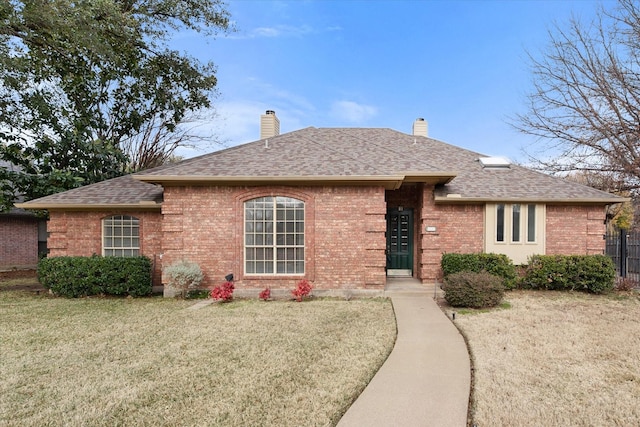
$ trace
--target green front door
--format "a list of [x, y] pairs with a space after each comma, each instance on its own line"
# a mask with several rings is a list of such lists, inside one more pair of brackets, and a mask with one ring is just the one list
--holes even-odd
[[387, 275], [392, 276], [411, 276], [413, 272], [413, 212], [409, 209], [403, 209], [393, 208], [388, 210], [387, 215]]

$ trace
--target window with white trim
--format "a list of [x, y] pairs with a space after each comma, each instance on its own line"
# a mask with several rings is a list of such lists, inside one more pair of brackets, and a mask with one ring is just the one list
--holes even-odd
[[501, 253], [508, 255], [516, 264], [524, 264], [531, 254], [545, 254], [545, 233], [546, 209], [544, 204], [524, 203], [487, 203], [485, 213], [485, 239], [484, 250], [488, 252]]
[[303, 201], [294, 198], [277, 196], [269, 196], [249, 200], [244, 203], [244, 241], [245, 273], [249, 275], [303, 275], [305, 267], [305, 238], [304, 234], [305, 214], [305, 205]]
[[135, 217], [126, 215], [116, 215], [102, 219], [103, 251], [103, 256], [112, 256], [129, 257], [138, 256], [140, 248], [139, 229], [139, 219]]
[[[528, 204], [524, 205], [518, 204], [507, 205], [503, 204], [495, 204], [495, 242], [502, 243], [506, 241], [505, 237], [507, 229], [510, 231], [510, 243], [522, 243], [522, 235], [525, 234], [527, 243], [536, 243], [536, 204]], [[506, 222], [506, 215], [510, 213], [510, 221]], [[507, 228], [507, 223], [510, 226]]]

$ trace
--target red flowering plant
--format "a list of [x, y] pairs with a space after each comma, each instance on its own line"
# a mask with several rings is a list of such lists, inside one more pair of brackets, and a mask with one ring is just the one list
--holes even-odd
[[269, 300], [271, 296], [271, 292], [269, 287], [266, 288], [260, 292], [259, 297], [261, 299], [265, 301]]
[[211, 292], [211, 296], [214, 300], [218, 300], [224, 302], [230, 302], [233, 298], [234, 285], [232, 281], [227, 281], [221, 285], [215, 287]]
[[305, 279], [297, 283], [297, 285], [295, 289], [291, 291], [292, 294], [298, 302], [302, 302], [303, 298], [309, 295], [312, 289], [312, 285]]

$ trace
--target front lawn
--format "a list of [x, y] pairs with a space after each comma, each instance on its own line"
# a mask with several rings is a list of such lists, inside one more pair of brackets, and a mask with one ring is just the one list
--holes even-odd
[[322, 426], [335, 424], [366, 385], [390, 352], [395, 340], [395, 322], [390, 300], [315, 300], [304, 303], [248, 300], [208, 306], [197, 310], [187, 309], [195, 302], [158, 298], [124, 299], [64, 299], [0, 291], [0, 426], [105, 426], [126, 425], [171, 426], [214, 425], [237, 426]]
[[486, 311], [459, 311], [455, 321], [466, 335], [475, 361], [474, 410], [473, 422], [479, 426], [624, 426], [640, 425], [640, 300], [637, 295], [621, 296], [596, 296], [583, 293], [514, 291], [506, 294], [509, 308]]

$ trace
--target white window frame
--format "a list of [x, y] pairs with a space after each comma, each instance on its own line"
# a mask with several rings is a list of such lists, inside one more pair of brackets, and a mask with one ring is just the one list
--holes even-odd
[[[525, 244], [538, 244], [538, 225], [536, 216], [537, 204], [525, 203], [499, 203], [495, 205], [495, 223], [493, 233], [495, 244], [512, 244], [516, 245]], [[518, 223], [518, 240], [514, 240], [516, 228], [514, 228], [516, 205], [519, 209]], [[530, 240], [530, 235], [529, 231], [530, 221], [531, 207], [533, 207], [533, 240]], [[503, 218], [502, 224], [499, 224], [498, 218], [500, 208], [502, 208]], [[502, 225], [502, 240], [497, 240], [500, 233], [500, 225]]]
[[139, 218], [128, 215], [113, 215], [102, 219], [102, 256], [136, 257], [140, 255], [140, 222]]
[[[485, 237], [484, 248], [485, 252], [502, 253], [507, 255], [517, 264], [525, 264], [529, 256], [536, 254], [544, 254], [546, 250], [546, 205], [542, 203], [536, 203], [509, 201], [510, 202], [487, 203], [485, 213]], [[519, 222], [518, 226], [519, 240], [514, 242], [513, 228], [514, 224], [514, 206], [520, 206]], [[531, 232], [529, 233], [530, 220], [533, 221]], [[500, 211], [503, 215], [503, 221], [501, 221]], [[498, 241], [500, 234], [503, 239]]]
[[[283, 196], [264, 196], [245, 201], [243, 205], [244, 215], [243, 249], [244, 255], [243, 267], [246, 276], [304, 276], [306, 268], [305, 256], [306, 252], [305, 243], [305, 202], [296, 198]], [[253, 208], [251, 204], [258, 204]]]

